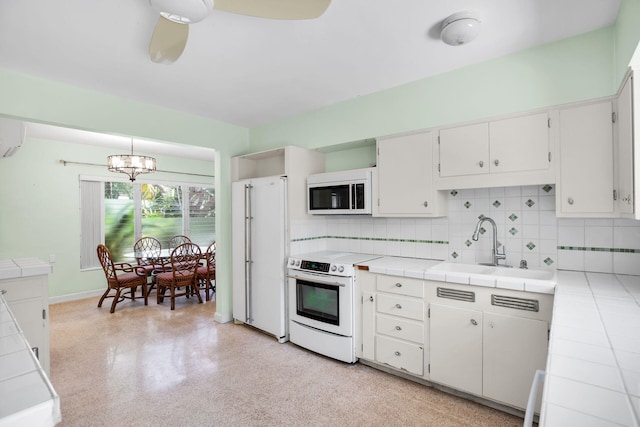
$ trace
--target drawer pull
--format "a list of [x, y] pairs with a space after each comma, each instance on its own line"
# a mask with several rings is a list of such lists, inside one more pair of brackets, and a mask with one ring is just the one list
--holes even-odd
[[402, 287], [402, 284], [398, 282], [398, 283], [395, 284], [395, 286], [399, 288]]
[[472, 325], [477, 326], [478, 324], [476, 320], [475, 319], [471, 319], [470, 321]]
[[373, 296], [370, 296], [369, 299], [370, 302], [373, 302], [374, 300]]
[[402, 330], [401, 326], [397, 326], [394, 328], [398, 331], [401, 331]]
[[399, 351], [395, 351], [395, 356], [401, 356], [401, 353]]
[[396, 304], [395, 307], [398, 309], [402, 309], [402, 306], [400, 304]]

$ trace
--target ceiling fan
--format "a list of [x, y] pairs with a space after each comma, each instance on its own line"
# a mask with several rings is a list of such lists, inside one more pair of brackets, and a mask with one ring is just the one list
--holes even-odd
[[149, 47], [149, 53], [152, 61], [158, 63], [173, 63], [178, 59], [184, 50], [188, 38], [189, 24], [198, 22], [206, 18], [211, 11], [216, 10], [237, 14], [263, 18], [290, 20], [314, 19], [322, 15], [328, 7], [332, 0], [170, 0], [149, 0], [152, 7], [159, 12], [160, 16], [153, 33]]

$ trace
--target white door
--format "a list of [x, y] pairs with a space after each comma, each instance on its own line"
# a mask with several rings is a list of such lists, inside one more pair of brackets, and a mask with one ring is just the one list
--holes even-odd
[[378, 186], [379, 214], [426, 214], [434, 212], [435, 203], [432, 186], [432, 167], [433, 163], [432, 146], [432, 136], [430, 132], [410, 135], [378, 140], [378, 160], [377, 164], [378, 174]]
[[612, 216], [614, 212], [613, 186], [613, 140], [612, 103], [608, 101], [559, 110], [560, 111], [560, 173], [558, 185], [559, 190], [557, 208], [558, 214], [593, 216]]
[[[524, 409], [527, 405], [528, 395], [535, 372], [539, 369], [544, 370], [546, 365], [548, 342], [548, 323], [544, 321], [528, 319], [519, 317], [489, 313], [484, 313], [483, 332], [483, 396]], [[538, 396], [536, 412], [540, 411], [540, 396]]]
[[430, 304], [430, 379], [436, 382], [477, 395], [482, 395], [482, 324], [483, 312], [435, 304]]
[[616, 164], [618, 183], [618, 208], [623, 217], [634, 218], [634, 179], [633, 166], [634, 162], [633, 155], [633, 101], [632, 97], [633, 81], [633, 77], [630, 77], [625, 83], [618, 98], [617, 113], [617, 151]]
[[440, 165], [440, 177], [448, 177], [484, 174], [489, 173], [489, 132], [488, 123], [479, 123], [477, 124], [469, 125], [440, 130], [439, 137]]
[[535, 114], [492, 121], [489, 126], [490, 142], [490, 167], [491, 173], [517, 172], [545, 170], [549, 168], [550, 163], [549, 152], [549, 137], [548, 112]]
[[242, 182], [233, 183], [232, 188], [233, 223], [234, 289], [234, 318], [238, 319], [277, 337], [285, 337], [287, 332], [285, 305], [286, 286], [285, 277], [286, 205], [286, 179], [281, 177], [271, 177]]

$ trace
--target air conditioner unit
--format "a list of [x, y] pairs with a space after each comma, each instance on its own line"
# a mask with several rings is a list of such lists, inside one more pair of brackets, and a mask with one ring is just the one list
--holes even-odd
[[26, 127], [23, 121], [5, 118], [0, 118], [0, 154], [3, 158], [12, 156], [24, 142], [26, 131]]

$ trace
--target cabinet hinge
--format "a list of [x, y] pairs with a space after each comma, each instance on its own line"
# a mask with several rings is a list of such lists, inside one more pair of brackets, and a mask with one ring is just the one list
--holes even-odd
[[428, 373], [430, 373], [430, 364], [428, 364]]
[[438, 165], [438, 172], [440, 172], [440, 162]]
[[430, 307], [428, 310], [428, 318], [430, 318]]
[[551, 128], [551, 118], [548, 118], [548, 128]]
[[377, 201], [377, 205], [379, 208], [380, 204], [380, 200], [378, 197]]
[[45, 320], [46, 320], [46, 311], [44, 308], [42, 311], [42, 319]]
[[548, 161], [551, 162], [551, 153], [549, 150], [548, 155]]
[[615, 123], [617, 122], [617, 114], [616, 112], [612, 112], [612, 122]]
[[613, 192], [613, 200], [616, 201], [618, 197], [617, 196], [617, 190], [614, 189]]

